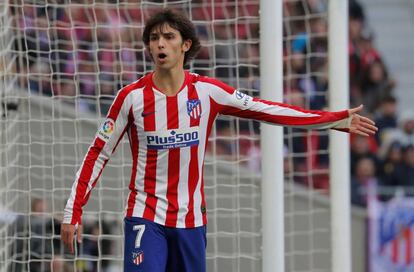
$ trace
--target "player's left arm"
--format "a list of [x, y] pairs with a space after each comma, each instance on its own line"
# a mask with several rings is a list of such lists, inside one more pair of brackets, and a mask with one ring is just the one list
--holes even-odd
[[282, 103], [270, 101], [252, 97], [238, 90], [234, 90], [222, 83], [212, 93], [212, 97], [219, 107], [219, 112], [223, 114], [230, 115], [267, 122], [272, 124], [310, 129], [334, 129], [366, 136], [374, 134], [377, 130], [373, 121], [358, 114], [362, 109], [362, 105], [352, 109], [334, 112], [326, 111], [309, 110], [294, 106]]

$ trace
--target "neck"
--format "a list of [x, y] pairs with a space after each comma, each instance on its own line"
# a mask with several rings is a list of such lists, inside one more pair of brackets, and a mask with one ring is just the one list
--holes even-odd
[[163, 93], [168, 96], [173, 96], [177, 94], [179, 92], [182, 85], [184, 81], [185, 77], [184, 69], [181, 66], [181, 68], [165, 70], [167, 69], [156, 69], [153, 75], [153, 82], [157, 89], [161, 91]]

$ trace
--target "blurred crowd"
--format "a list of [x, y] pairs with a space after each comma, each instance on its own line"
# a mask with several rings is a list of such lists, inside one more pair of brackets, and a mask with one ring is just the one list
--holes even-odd
[[[102, 3], [92, 1], [88, 4], [61, 5], [59, 0], [47, 5], [36, 5], [17, 0], [10, 0], [10, 6], [16, 37], [14, 51], [19, 84], [33, 92], [54, 97], [77, 105], [78, 111], [95, 112], [105, 115], [117, 90], [151, 70], [151, 61], [141, 40], [141, 36], [145, 20], [157, 9], [159, 5], [141, 4], [136, 0], [115, 4], [110, 1]], [[357, 205], [365, 205], [364, 189], [370, 181], [391, 189], [406, 188], [406, 193], [411, 195], [410, 188], [414, 182], [414, 114], [407, 112], [397, 114], [398, 102], [394, 94], [395, 83], [383, 57], [375, 47], [375, 34], [370, 27], [363, 8], [357, 0], [349, 0], [349, 46], [350, 98], [351, 106], [364, 105], [364, 114], [373, 118], [379, 128], [378, 135], [368, 138], [351, 136], [351, 148], [352, 202]], [[190, 5], [183, 3], [171, 4], [170, 8], [181, 8], [185, 11], [191, 10], [191, 19], [195, 23], [203, 48], [189, 69], [200, 74], [216, 77], [253, 95], [259, 95], [259, 0], [193, 0]], [[284, 85], [285, 102], [310, 109], [325, 109], [327, 104], [328, 77], [327, 32], [327, 0], [284, 0], [284, 39], [283, 43]], [[306, 131], [298, 129], [285, 128], [285, 173], [296, 181], [318, 189], [329, 190], [328, 162], [328, 137], [326, 131]], [[245, 164], [253, 171], [260, 172], [260, 152], [258, 140], [258, 124], [249, 122], [218, 119], [215, 152], [220, 155], [239, 153], [246, 157]], [[235, 130], [241, 136], [237, 139], [230, 137]]]
[[[12, 222], [8, 222], [8, 236], [14, 240], [10, 245], [10, 263], [7, 271], [23, 271], [40, 272], [57, 271], [66, 272], [73, 271], [76, 267], [76, 271], [94, 272], [101, 271], [113, 271], [110, 265], [110, 255], [114, 254], [113, 249], [114, 247], [113, 240], [106, 238], [111, 235], [112, 230], [110, 226], [113, 222], [106, 220], [97, 221], [89, 220], [84, 220], [83, 225], [83, 240], [81, 244], [76, 243], [76, 259], [63, 246], [60, 240], [60, 230], [61, 218], [52, 213], [46, 200], [39, 198], [32, 198], [31, 205], [31, 211], [27, 214], [14, 214]], [[0, 225], [3, 223], [0, 217]]]
[[[20, 76], [20, 84], [34, 92], [70, 101], [79, 100], [79, 111], [98, 111], [104, 115], [107, 111], [115, 93], [123, 86], [136, 80], [151, 70], [151, 60], [141, 39], [144, 24], [146, 19], [161, 6], [155, 3], [164, 1], [152, 1], [146, 6], [137, 0], [118, 3], [110, 1], [101, 3], [90, 1], [81, 5], [61, 5], [57, 0], [55, 4], [43, 5], [28, 3], [17, 0], [10, 0], [10, 12], [14, 19], [14, 26], [16, 37], [14, 51], [18, 58], [16, 69]], [[258, 1], [247, 0], [245, 5], [237, 9], [238, 15], [248, 18], [235, 23], [226, 19], [235, 17], [236, 3], [231, 1], [193, 0], [191, 4], [191, 16], [196, 25], [203, 48], [191, 68], [195, 72], [205, 75], [213, 75], [223, 79], [236, 78], [236, 73], [242, 78], [249, 78], [250, 74], [258, 74], [257, 64], [259, 60], [258, 47]], [[181, 3], [175, 6], [171, 3], [170, 8], [182, 8], [186, 5]], [[249, 41], [245, 41], [247, 37], [255, 38], [255, 42]], [[249, 63], [251, 67], [239, 63]], [[217, 43], [211, 43], [213, 37]]]
[[[367, 189], [372, 184], [379, 188], [380, 198], [385, 199], [391, 198], [397, 192], [409, 195], [413, 194], [414, 176], [414, 114], [408, 111], [397, 114], [398, 102], [394, 93], [395, 82], [386, 66], [384, 58], [375, 47], [375, 35], [366, 17], [364, 7], [356, 0], [349, 0], [349, 52], [350, 98], [351, 107], [364, 104], [364, 114], [374, 119], [379, 129], [375, 137], [351, 136], [351, 200], [354, 205], [365, 206]], [[326, 1], [308, 0], [306, 5], [298, 1], [285, 1], [285, 14], [290, 15], [291, 20], [285, 22], [286, 39], [285, 48], [285, 95], [287, 102], [312, 109], [325, 109], [327, 102], [326, 92], [328, 88], [327, 73], [327, 33]], [[291, 136], [286, 138], [286, 146], [297, 155], [293, 159], [286, 155], [286, 174], [296, 175], [294, 179], [319, 189], [329, 189], [329, 176], [325, 170], [329, 159], [327, 155], [328, 139], [326, 133], [312, 131], [304, 133], [290, 128]]]

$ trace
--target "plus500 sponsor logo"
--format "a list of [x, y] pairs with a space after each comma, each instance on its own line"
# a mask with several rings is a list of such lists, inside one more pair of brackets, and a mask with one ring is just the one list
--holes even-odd
[[184, 130], [171, 130], [164, 132], [153, 132], [147, 133], [147, 145], [148, 149], [164, 149], [179, 148], [191, 146], [199, 144], [199, 133], [196, 127]]

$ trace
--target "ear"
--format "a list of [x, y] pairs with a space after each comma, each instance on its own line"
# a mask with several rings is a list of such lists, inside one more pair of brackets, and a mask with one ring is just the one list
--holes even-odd
[[183, 52], [186, 52], [190, 50], [192, 44], [192, 40], [190, 39], [188, 39], [184, 41], [182, 45], [182, 48]]

